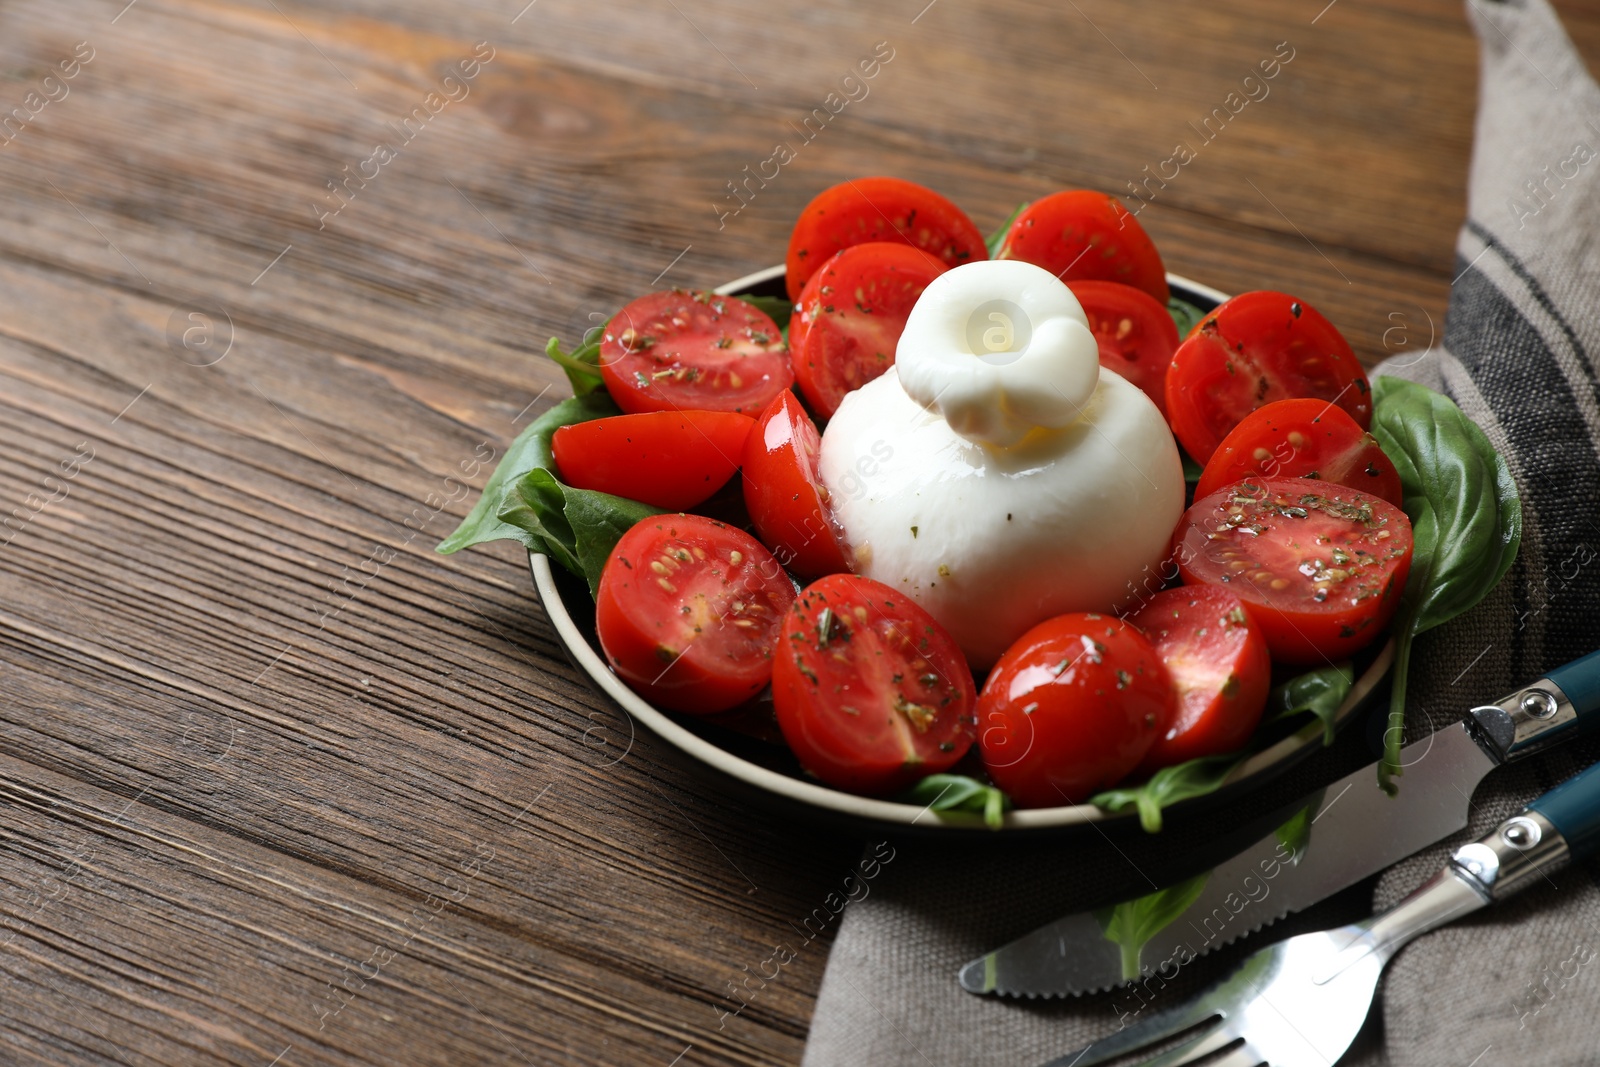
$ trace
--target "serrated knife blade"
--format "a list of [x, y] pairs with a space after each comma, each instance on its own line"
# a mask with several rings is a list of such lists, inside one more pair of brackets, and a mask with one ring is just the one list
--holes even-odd
[[1474, 708], [1464, 720], [1403, 748], [1401, 788], [1393, 798], [1379, 787], [1376, 761], [1308, 797], [1298, 810], [1308, 813], [1298, 833], [1273, 832], [1210, 871], [1194, 899], [1126, 961], [1121, 945], [1106, 937], [1104, 919], [1110, 909], [1081, 912], [1056, 920], [962, 967], [959, 982], [968, 992], [1030, 997], [1050, 997], [1102, 991], [1144, 975], [1170, 974], [1184, 963], [1321, 900], [1467, 826], [1473, 789], [1492, 768], [1586, 731], [1600, 722], [1600, 653], [1592, 653], [1493, 704]]

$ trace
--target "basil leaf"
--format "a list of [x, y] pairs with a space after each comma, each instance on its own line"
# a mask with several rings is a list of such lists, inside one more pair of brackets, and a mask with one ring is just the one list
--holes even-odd
[[1307, 805], [1274, 831], [1277, 842], [1291, 853], [1292, 858], [1291, 863], [1297, 864], [1308, 846], [1313, 817], [1311, 813], [1313, 805]]
[[1157, 770], [1147, 782], [1136, 786], [1112, 789], [1091, 797], [1089, 802], [1105, 811], [1115, 813], [1131, 806], [1137, 807], [1143, 829], [1150, 834], [1162, 830], [1162, 808], [1177, 801], [1210, 793], [1217, 789], [1236, 765], [1248, 757], [1247, 753], [1228, 753], [1199, 758]]
[[946, 774], [932, 774], [922, 779], [899, 798], [900, 802], [918, 805], [937, 813], [957, 811], [981, 813], [987, 826], [993, 829], [1001, 828], [1004, 812], [1011, 809], [1013, 805], [1009, 797], [997, 787], [962, 775]]
[[1204, 466], [1194, 459], [1180, 447], [1180, 457], [1182, 464], [1183, 473], [1186, 483], [1193, 485], [1197, 483], [1203, 474]]
[[474, 545], [500, 539], [515, 539], [534, 551], [546, 551], [542, 538], [499, 520], [498, 512], [509, 483], [535, 468], [553, 468], [550, 441], [556, 428], [621, 413], [604, 391], [563, 401], [551, 408], [522, 431], [512, 443], [486, 484], [476, 504], [455, 530], [436, 546], [436, 552], [449, 554]]
[[564, 486], [549, 469], [536, 468], [512, 483], [504, 495], [498, 519], [540, 540], [546, 553], [570, 571], [585, 577], [592, 595], [596, 594], [601, 573], [615, 544], [633, 525], [650, 516], [662, 514], [662, 510], [639, 502], [596, 491]]
[[1126, 981], [1138, 978], [1141, 973], [1140, 953], [1149, 940], [1179, 917], [1201, 893], [1209, 876], [1210, 871], [1142, 897], [1097, 910], [1093, 913], [1106, 938], [1121, 947], [1122, 978]]
[[1354, 683], [1353, 663], [1346, 661], [1341, 663], [1302, 674], [1275, 688], [1269, 695], [1266, 706], [1268, 719], [1279, 719], [1306, 712], [1312, 713], [1323, 723], [1324, 731], [1323, 745], [1333, 744], [1335, 733], [1335, 714], [1345, 699]]
[[1170, 296], [1167, 308], [1178, 330], [1180, 341], [1186, 338], [1195, 325], [1199, 323], [1207, 313], [1195, 305], [1175, 296]]
[[1030, 206], [1029, 202], [1022, 202], [995, 231], [985, 239], [989, 258], [994, 259], [998, 258], [1006, 236], [1012, 225], [1021, 213]]
[[558, 337], [550, 337], [545, 350], [546, 355], [563, 368], [567, 375], [575, 396], [585, 396], [603, 387], [603, 379], [598, 369], [600, 346], [598, 341], [585, 342], [570, 353], [562, 351]]
[[739, 295], [738, 299], [750, 304], [770, 317], [787, 338], [787, 331], [794, 305], [785, 297], [751, 295]]
[[[1125, 981], [1138, 978], [1142, 971], [1140, 953], [1149, 940], [1179, 917], [1200, 895], [1211, 872], [1208, 871], [1188, 880], [1133, 900], [1097, 910], [1094, 914], [1106, 938], [1121, 946], [1122, 977]], [[1300, 810], [1274, 831], [1275, 838], [1292, 854], [1291, 863], [1297, 863], [1309, 844], [1313, 804]]]
[[1396, 648], [1390, 714], [1379, 778], [1385, 791], [1395, 793], [1403, 726], [1410, 654], [1414, 637], [1469, 610], [1493, 589], [1513, 563], [1520, 545], [1522, 522], [1520, 499], [1508, 466], [1483, 433], [1450, 399], [1419, 384], [1382, 376], [1374, 382], [1372, 432], [1401, 475], [1405, 512], [1412, 522], [1414, 549], [1410, 574], [1395, 621]]

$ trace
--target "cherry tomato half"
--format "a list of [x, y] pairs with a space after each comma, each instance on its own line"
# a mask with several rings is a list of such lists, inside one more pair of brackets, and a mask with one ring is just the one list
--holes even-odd
[[875, 242], [850, 246], [835, 254], [808, 280], [796, 304], [790, 327], [791, 360], [797, 383], [812, 408], [823, 418], [830, 418], [846, 394], [885, 372], [894, 362], [897, 344], [911, 309], [930, 281], [948, 269], [943, 262], [920, 249], [897, 243]]
[[979, 747], [988, 773], [1021, 807], [1043, 807], [1085, 803], [1093, 794], [1113, 785], [1136, 767], [1171, 720], [1176, 705], [1172, 680], [1151, 642], [1135, 628], [1117, 618], [1089, 613], [1073, 613], [1049, 619], [1025, 633], [1000, 658], [988, 676], [978, 702]]
[[1294, 399], [1273, 402], [1251, 413], [1228, 434], [1208, 461], [1194, 491], [1197, 499], [1244, 478], [1305, 477], [1342, 485], [1368, 492], [1398, 507], [1404, 503], [1399, 474], [1374, 437], [1358, 425], [1343, 409], [1324, 400]]
[[825, 501], [826, 491], [817, 478], [817, 463], [821, 436], [791, 391], [784, 390], [762, 413], [747, 441], [743, 464], [743, 490], [746, 507], [759, 536], [788, 568], [805, 577], [817, 577], [849, 570]]
[[596, 625], [601, 646], [616, 673], [633, 689], [653, 703], [678, 711], [705, 714], [728, 709], [758, 694], [771, 678], [773, 652], [785, 614], [794, 598], [794, 587], [770, 552], [744, 531], [699, 515], [665, 515], [643, 519], [622, 536], [603, 569], [596, 598]]
[[1377, 638], [1397, 610], [1411, 565], [1413, 542], [1411, 524], [1401, 509], [1361, 491], [1310, 479], [1246, 479], [1196, 501], [1181, 521], [1175, 536], [1175, 560], [1185, 583], [1220, 585], [1236, 595], [1261, 629], [1274, 660], [1297, 665], [1329, 663], [1348, 656]]
[[794, 381], [780, 331], [770, 317], [745, 301], [702, 291], [671, 290], [650, 294], [630, 302], [605, 326], [599, 357], [601, 375], [612, 398], [625, 413], [675, 410], [720, 410], [755, 414]]
[[1025, 207], [1009, 226], [996, 259], [1020, 259], [1045, 268], [1065, 282], [1099, 280], [1123, 283], [1145, 291], [1164, 308], [1171, 295], [1159, 253], [1142, 227], [1117, 198], [1093, 190], [1071, 190], [1051, 194]]
[[729, 480], [741, 462], [755, 419], [737, 413], [714, 411], [683, 411], [623, 415], [564, 426], [554, 431], [552, 453], [563, 480], [573, 487], [609, 493], [668, 510], [686, 510], [708, 499]]
[[1165, 381], [1168, 368], [1179, 341], [1176, 324], [1167, 309], [1147, 293], [1130, 285], [1104, 281], [1073, 281], [1068, 285], [1085, 312], [1099, 347], [1099, 359], [1102, 367], [1116, 372], [1146, 393], [1164, 414], [1166, 405]]
[[1205, 316], [1175, 352], [1167, 378], [1167, 412], [1173, 432], [1190, 456], [1203, 465], [1229, 432], [1253, 411], [1276, 400], [1310, 397], [1339, 404], [1364, 430], [1370, 426], [1372, 410], [1369, 381], [1350, 347], [1335, 326], [1314, 309], [1288, 294], [1260, 290], [1233, 297]]
[[890, 587], [863, 577], [841, 574], [825, 577], [802, 590], [785, 619], [773, 669], [773, 700], [781, 731], [803, 766], [825, 783], [854, 792], [884, 795], [904, 788], [925, 775], [945, 771], [963, 757], [972, 743], [975, 688], [971, 672], [956, 642], [923, 608]]
[[948, 266], [988, 258], [983, 235], [961, 209], [941, 195], [921, 185], [892, 177], [864, 177], [840, 183], [821, 192], [803, 209], [792, 232], [786, 258], [786, 283], [789, 299], [797, 302], [806, 283], [838, 250], [867, 242], [892, 242], [910, 245], [936, 256]]
[[1222, 586], [1196, 585], [1164, 590], [1147, 600], [1127, 619], [1148, 637], [1172, 678], [1176, 699], [1176, 713], [1148, 750], [1137, 771], [1141, 778], [1158, 769], [1200, 757], [1236, 751], [1244, 745], [1260, 721], [1271, 686], [1271, 663], [1266, 641], [1237, 596]]

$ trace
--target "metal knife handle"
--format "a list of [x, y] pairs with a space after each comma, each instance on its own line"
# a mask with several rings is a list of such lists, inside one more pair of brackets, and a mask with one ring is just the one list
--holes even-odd
[[1593, 765], [1530, 802], [1520, 814], [1507, 820], [1484, 838], [1456, 850], [1450, 864], [1474, 879], [1495, 900], [1503, 899], [1575, 861], [1581, 861], [1600, 849], [1600, 764]]
[[1474, 708], [1468, 713], [1480, 741], [1503, 762], [1522, 758], [1600, 727], [1600, 650], [1551, 671], [1543, 678], [1508, 695], [1495, 703]]

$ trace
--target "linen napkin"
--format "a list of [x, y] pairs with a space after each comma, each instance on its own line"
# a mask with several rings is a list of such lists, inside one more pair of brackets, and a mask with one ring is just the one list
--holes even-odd
[[[1442, 347], [1390, 360], [1376, 371], [1417, 380], [1451, 396], [1508, 458], [1521, 493], [1526, 524], [1519, 560], [1499, 588], [1473, 611], [1420, 637], [1413, 658], [1408, 734], [1416, 738], [1600, 645], [1600, 153], [1600, 93], [1545, 0], [1466, 0], [1481, 47], [1480, 101], [1469, 196]], [[1470, 829], [1317, 906], [1188, 966], [1150, 1005], [1128, 991], [1057, 1001], [1013, 1001], [970, 996], [955, 984], [959, 965], [1059, 915], [1145, 892], [1210, 865], [1265, 831], [1258, 818], [1376, 757], [1362, 730], [1354, 728], [1259, 795], [1204, 815], [1171, 820], [1162, 834], [1131, 842], [985, 844], [959, 847], [922, 838], [893, 841], [891, 858], [846, 910], [825, 972], [804, 1061], [805, 1067], [995, 1065], [1031, 1067], [1104, 1035], [1221, 977], [1235, 961], [1271, 939], [1350, 921], [1394, 903], [1439, 867], [1456, 846], [1482, 835], [1537, 794], [1600, 757], [1600, 744], [1584, 741], [1493, 772], [1474, 795]], [[1600, 1060], [1600, 864], [1592, 863], [1412, 943], [1390, 964], [1372, 1023], [1344, 1062], [1459, 1067], [1505, 1063], [1591, 1064]]]

